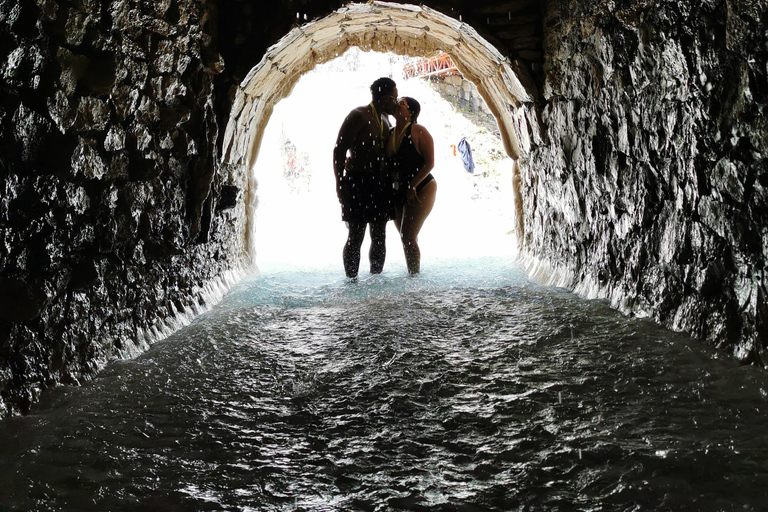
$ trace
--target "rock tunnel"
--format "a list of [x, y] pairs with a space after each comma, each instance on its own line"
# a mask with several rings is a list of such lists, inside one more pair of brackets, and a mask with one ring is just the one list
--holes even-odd
[[90, 379], [110, 360], [136, 355], [218, 300], [249, 269], [254, 248], [249, 236], [255, 185], [249, 173], [274, 104], [287, 95], [301, 74], [353, 47], [416, 56], [449, 53], [465, 77], [474, 82], [497, 119], [506, 152], [515, 162], [509, 172], [519, 216], [520, 261], [533, 279], [570, 289], [585, 297], [606, 300], [622, 313], [644, 317], [718, 347], [741, 362], [765, 366], [768, 335], [767, 268], [768, 41], [762, 0], [616, 2], [563, 0], [449, 1], [353, 4], [288, 0], [261, 5], [233, 0], [92, 1], [0, 0], [3, 100], [0, 104], [0, 417], [28, 410], [46, 388]]

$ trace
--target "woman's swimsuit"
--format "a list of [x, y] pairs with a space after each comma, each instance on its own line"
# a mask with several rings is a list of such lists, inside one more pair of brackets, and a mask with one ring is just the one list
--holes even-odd
[[[424, 164], [424, 158], [416, 149], [413, 143], [412, 134], [412, 125], [407, 127], [398, 151], [393, 155], [391, 163], [392, 169], [398, 176], [399, 189], [399, 204], [405, 204], [405, 193], [410, 182], [420, 171]], [[430, 182], [434, 180], [433, 176], [430, 172], [416, 187], [416, 191], [419, 191]]]

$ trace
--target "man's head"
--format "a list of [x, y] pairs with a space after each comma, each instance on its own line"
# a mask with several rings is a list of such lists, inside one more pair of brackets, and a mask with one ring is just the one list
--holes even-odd
[[379, 104], [384, 112], [391, 114], [396, 104], [398, 93], [396, 83], [391, 78], [385, 77], [381, 77], [373, 82], [370, 87], [373, 102]]

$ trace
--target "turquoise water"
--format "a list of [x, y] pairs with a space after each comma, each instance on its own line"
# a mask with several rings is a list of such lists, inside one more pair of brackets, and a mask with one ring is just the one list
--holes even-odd
[[598, 301], [585, 301], [563, 290], [535, 285], [505, 257], [431, 261], [416, 278], [395, 264], [379, 276], [362, 275], [355, 283], [344, 278], [339, 268], [305, 270], [271, 267], [237, 285], [223, 302], [135, 360], [113, 363], [90, 384], [50, 391], [30, 415], [0, 422], [0, 510], [225, 510], [229, 511], [550, 510], [614, 511], [619, 510], [763, 510], [768, 487], [766, 420], [768, 379], [762, 370], [742, 366], [696, 342], [646, 322], [625, 318]]

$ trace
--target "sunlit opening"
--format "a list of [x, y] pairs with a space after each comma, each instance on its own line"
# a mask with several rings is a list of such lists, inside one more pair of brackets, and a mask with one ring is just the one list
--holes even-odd
[[[512, 160], [506, 156], [495, 126], [480, 126], [461, 113], [459, 106], [446, 100], [423, 78], [404, 79], [403, 68], [412, 60], [389, 53], [365, 52], [353, 49], [341, 57], [318, 67], [302, 76], [289, 96], [277, 104], [265, 130], [258, 158], [252, 171], [258, 183], [255, 228], [256, 264], [262, 272], [283, 269], [337, 267], [343, 275], [341, 255], [347, 234], [336, 195], [332, 161], [332, 153], [339, 127], [350, 110], [370, 102], [369, 85], [379, 76], [390, 76], [397, 81], [400, 96], [414, 96], [422, 105], [419, 121], [429, 130], [435, 140], [435, 166], [433, 173], [438, 184], [436, 203], [419, 236], [423, 272], [432, 261], [514, 255], [516, 250], [513, 229]], [[386, 272], [407, 272], [398, 232], [393, 223], [388, 223]], [[463, 136], [470, 142], [475, 168], [472, 174], [467, 171], [456, 147]], [[360, 266], [361, 276], [368, 272], [368, 239], [366, 235]]]

